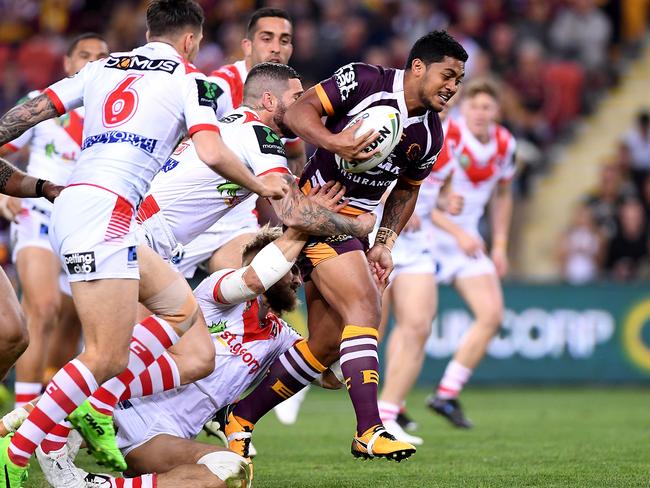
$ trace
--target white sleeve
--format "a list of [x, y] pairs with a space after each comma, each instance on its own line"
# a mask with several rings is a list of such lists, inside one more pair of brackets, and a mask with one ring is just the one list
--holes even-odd
[[218, 86], [214, 83], [207, 80], [201, 73], [193, 73], [184, 75], [184, 114], [189, 138], [197, 132], [204, 130], [208, 130], [219, 132], [216, 115]]
[[196, 298], [202, 301], [214, 303], [226, 306], [231, 304], [225, 304], [218, 299], [218, 293], [221, 282], [225, 277], [237, 270], [234, 269], [222, 269], [213, 273], [202, 281], [194, 290], [194, 294]]
[[102, 60], [89, 63], [77, 73], [71, 77], [65, 78], [55, 83], [43, 92], [50, 98], [60, 115], [65, 113], [84, 104], [83, 98], [86, 84], [92, 79], [92, 73]]
[[247, 151], [246, 160], [257, 177], [270, 172], [284, 172], [289, 173], [288, 164], [284, 147], [279, 136], [270, 128], [264, 125], [247, 123], [241, 125], [242, 129], [248, 132], [244, 135], [247, 141], [246, 146]]

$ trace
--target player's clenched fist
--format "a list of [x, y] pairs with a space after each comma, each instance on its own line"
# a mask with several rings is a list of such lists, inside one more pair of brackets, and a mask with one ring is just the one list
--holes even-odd
[[256, 192], [261, 196], [276, 199], [282, 199], [289, 191], [289, 183], [284, 173], [273, 172], [259, 177], [261, 188], [259, 192]]

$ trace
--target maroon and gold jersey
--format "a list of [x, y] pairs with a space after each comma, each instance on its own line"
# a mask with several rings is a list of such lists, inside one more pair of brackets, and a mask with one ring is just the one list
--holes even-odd
[[379, 105], [389, 105], [401, 113], [404, 136], [389, 156], [377, 167], [361, 173], [350, 173], [338, 167], [333, 153], [319, 147], [305, 167], [299, 184], [304, 189], [333, 180], [341, 182], [346, 188], [345, 198], [350, 202], [341, 212], [350, 215], [371, 211], [378, 205], [383, 194], [394, 180], [401, 178], [414, 185], [419, 185], [430, 172], [443, 143], [443, 133], [440, 120], [437, 113], [430, 111], [421, 116], [409, 117], [404, 96], [404, 70], [389, 69], [362, 63], [352, 63], [338, 69], [333, 76], [316, 85], [315, 89], [327, 115], [324, 126], [334, 133], [340, 132], [351, 119], [367, 108]]

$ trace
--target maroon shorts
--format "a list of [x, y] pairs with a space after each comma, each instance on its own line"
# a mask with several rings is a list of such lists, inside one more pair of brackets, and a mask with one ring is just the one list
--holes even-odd
[[369, 248], [369, 242], [367, 238], [359, 238], [348, 235], [337, 235], [328, 237], [311, 237], [303, 249], [298, 260], [298, 264], [302, 274], [303, 282], [309, 281], [312, 270], [322, 262], [334, 257], [350, 252], [359, 250], [365, 253]]

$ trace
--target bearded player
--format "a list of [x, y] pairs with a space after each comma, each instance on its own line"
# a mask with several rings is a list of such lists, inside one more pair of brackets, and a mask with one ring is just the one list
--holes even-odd
[[[229, 415], [226, 430], [231, 449], [246, 454], [253, 425], [275, 405], [300, 390], [340, 356], [341, 367], [357, 418], [357, 427], [350, 450], [355, 457], [382, 457], [395, 460], [405, 459], [416, 451], [412, 445], [398, 441], [384, 429], [379, 416], [377, 402], [378, 383], [377, 330], [381, 320], [380, 292], [374, 281], [368, 262], [380, 280], [386, 281], [392, 269], [391, 249], [398, 235], [412, 214], [417, 199], [419, 186], [429, 173], [442, 146], [443, 134], [438, 114], [458, 89], [464, 74], [465, 50], [445, 32], [432, 32], [419, 39], [411, 50], [405, 70], [397, 70], [357, 63], [342, 66], [333, 76], [312, 88], [286, 112], [285, 122], [300, 138], [319, 147], [306, 166], [300, 181], [303, 191], [329, 180], [339, 181], [346, 187], [348, 204], [341, 212], [352, 216], [372, 211], [389, 185], [398, 180], [387, 199], [381, 224], [374, 246], [369, 250], [367, 241], [346, 235], [310, 239], [303, 253], [302, 264], [308, 310], [309, 339], [304, 347], [290, 349], [273, 364], [268, 375], [252, 394], [237, 404]], [[342, 130], [351, 118], [363, 110], [374, 105], [387, 105], [400, 111], [404, 128], [402, 140], [379, 167], [360, 174], [349, 173], [336, 166], [335, 153], [345, 160], [364, 160], [370, 156], [362, 151], [376, 138], [376, 134], [355, 135], [356, 126]]]

